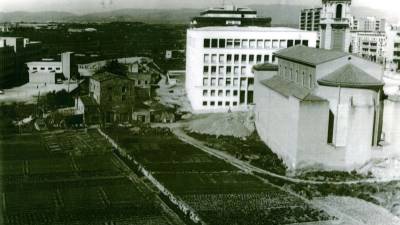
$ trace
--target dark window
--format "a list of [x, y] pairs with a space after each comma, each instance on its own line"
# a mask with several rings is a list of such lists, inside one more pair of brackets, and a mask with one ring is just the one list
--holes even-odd
[[265, 63], [269, 62], [269, 55], [264, 55], [264, 61]]
[[288, 40], [287, 46], [288, 48], [293, 46], [293, 40]]
[[210, 39], [204, 39], [204, 43], [203, 47], [205, 48], [209, 48], [210, 46]]
[[257, 55], [257, 63], [260, 63], [262, 60], [262, 55]]
[[342, 13], [343, 9], [342, 11], [343, 7], [342, 4], [338, 4], [336, 10], [336, 18], [341, 19], [342, 17]]
[[216, 73], [217, 69], [217, 67], [216, 66], [212, 66], [211, 69], [211, 73], [214, 74]]
[[239, 60], [239, 55], [234, 55], [234, 62], [238, 62]]
[[300, 45], [301, 44], [301, 40], [295, 40], [295, 45]]
[[205, 106], [207, 106], [207, 101], [203, 101], [202, 105]]
[[235, 48], [239, 48], [240, 47], [240, 43], [241, 43], [240, 39], [235, 39], [234, 42], [234, 46]]
[[225, 39], [219, 39], [219, 48], [225, 48], [226, 44]]
[[249, 62], [254, 62], [254, 55], [249, 55]]
[[209, 67], [208, 66], [204, 66], [203, 68], [203, 72], [204, 74], [208, 74], [209, 70]]
[[217, 48], [218, 46], [218, 39], [212, 39], [211, 47], [213, 48]]
[[211, 101], [210, 104], [211, 106], [215, 106], [215, 102], [213, 101]]
[[307, 46], [308, 46], [308, 40], [303, 40], [302, 43], [302, 45]]
[[248, 91], [247, 96], [247, 102], [248, 104], [252, 104], [253, 102], [253, 91]]
[[233, 91], [233, 96], [237, 96], [238, 95], [238, 91], [236, 90]]
[[232, 55], [228, 54], [230, 55], [227, 55], [227, 62], [231, 62], [232, 60]]
[[231, 66], [227, 66], [226, 68], [226, 72], [227, 74], [231, 74], [232, 72], [232, 67]]
[[334, 115], [330, 109], [329, 111], [329, 115], [328, 130], [327, 143], [329, 143], [329, 144], [333, 143], [333, 139], [334, 123]]
[[247, 55], [242, 55], [241, 58], [242, 63], [247, 61]]
[[218, 106], [222, 106], [223, 104], [222, 100], [221, 102], [220, 100], [218, 103]]

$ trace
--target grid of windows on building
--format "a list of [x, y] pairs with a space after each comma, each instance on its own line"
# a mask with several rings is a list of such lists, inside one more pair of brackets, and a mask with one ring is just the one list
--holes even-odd
[[291, 47], [295, 45], [300, 45], [308, 46], [308, 40], [291, 39], [287, 40], [267, 39], [221, 39], [205, 38], [203, 44], [203, 48], [230, 48], [253, 49], [275, 49], [286, 48]]

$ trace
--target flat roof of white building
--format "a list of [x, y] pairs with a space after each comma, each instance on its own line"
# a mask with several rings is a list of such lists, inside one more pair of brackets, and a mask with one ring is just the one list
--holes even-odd
[[315, 31], [306, 31], [294, 28], [284, 27], [263, 27], [249, 26], [245, 27], [229, 26], [213, 26], [211, 27], [190, 28], [189, 31], [222, 31], [243, 32], [296, 32], [311, 33], [315, 33]]

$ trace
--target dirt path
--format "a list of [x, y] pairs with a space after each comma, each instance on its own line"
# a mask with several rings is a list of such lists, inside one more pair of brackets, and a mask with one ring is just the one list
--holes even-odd
[[241, 169], [247, 172], [252, 173], [258, 173], [267, 175], [276, 178], [295, 183], [314, 184], [318, 185], [323, 184], [332, 184], [336, 185], [351, 184], [364, 184], [381, 183], [393, 181], [400, 181], [400, 180], [395, 180], [389, 179], [385, 180], [379, 179], [365, 179], [349, 181], [316, 181], [300, 179], [282, 175], [277, 174], [260, 168], [238, 159], [227, 153], [220, 150], [214, 149], [207, 146], [202, 142], [186, 134], [184, 128], [186, 124], [183, 122], [177, 122], [179, 123], [165, 124], [152, 124], [152, 127], [166, 127], [170, 128], [173, 133], [181, 140], [198, 148], [216, 157], [224, 160], [237, 166]]

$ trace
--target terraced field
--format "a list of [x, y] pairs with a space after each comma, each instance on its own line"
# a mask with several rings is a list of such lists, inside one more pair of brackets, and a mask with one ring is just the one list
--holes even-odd
[[126, 129], [119, 128], [105, 131], [125, 149], [129, 155], [151, 172], [155, 178], [177, 197], [182, 200], [194, 210], [206, 224], [212, 225], [231, 224], [239, 225], [286, 224], [330, 220], [331, 218], [325, 212], [313, 208], [301, 199], [286, 192], [249, 174], [244, 173], [226, 162], [211, 156], [192, 146], [182, 142], [171, 134], [165, 134], [161, 136], [157, 134], [152, 135], [148, 134], [142, 136], [134, 135]]
[[69, 224], [91, 224], [95, 225], [114, 224], [147, 225], [170, 224], [181, 224], [176, 215], [164, 207], [161, 201], [139, 178], [123, 167], [112, 153], [112, 148], [95, 129], [86, 131], [71, 131], [49, 134], [34, 134], [19, 136], [8, 135], [0, 138], [1, 159], [0, 164], [0, 205], [5, 225]]

